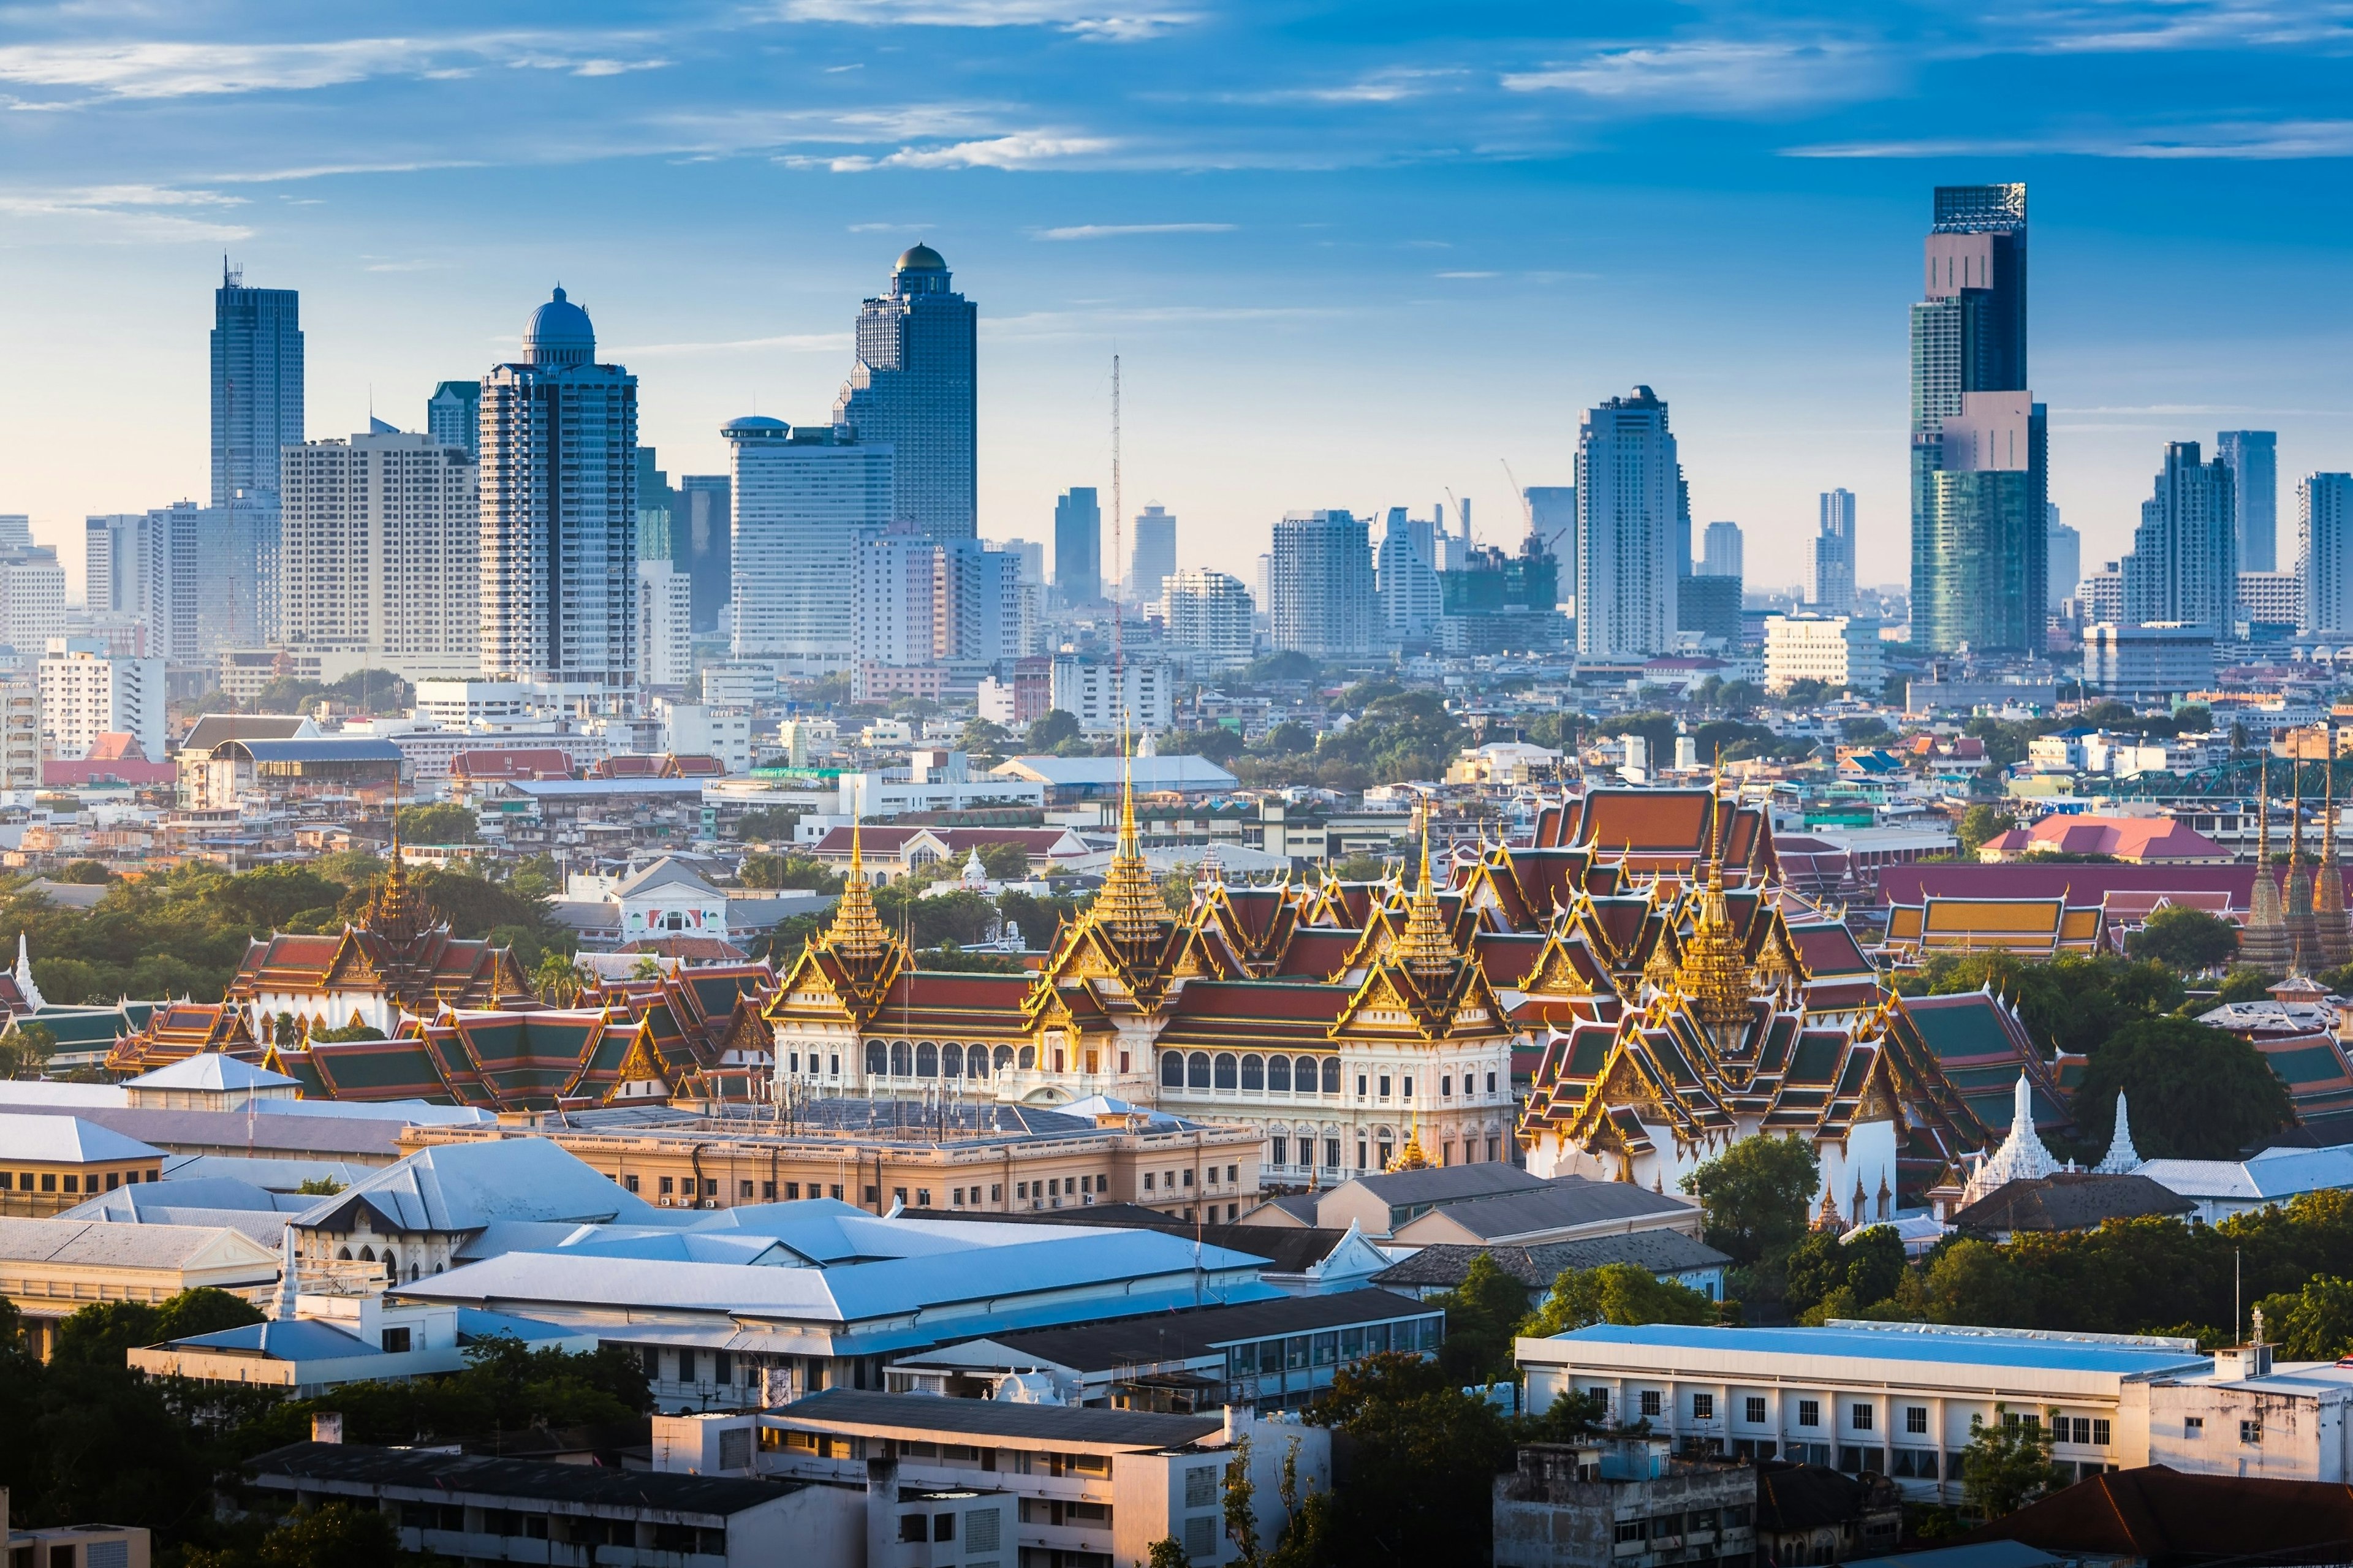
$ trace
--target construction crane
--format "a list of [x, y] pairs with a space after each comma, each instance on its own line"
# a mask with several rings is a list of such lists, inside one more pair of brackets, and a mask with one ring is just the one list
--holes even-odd
[[[1539, 534], [1532, 503], [1525, 488], [1520, 485], [1506, 458], [1499, 458], [1515, 496], [1520, 500], [1526, 522], [1529, 536], [1533, 538]], [[1569, 531], [1567, 528], [1556, 530], [1552, 537], [1541, 540], [1546, 552], [1556, 552], [1555, 548], [1560, 537]]]

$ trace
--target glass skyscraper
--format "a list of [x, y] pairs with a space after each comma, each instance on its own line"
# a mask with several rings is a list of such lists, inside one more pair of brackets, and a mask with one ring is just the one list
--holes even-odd
[[888, 293], [865, 301], [856, 326], [857, 363], [839, 398], [833, 423], [853, 426], [860, 442], [892, 447], [894, 456], [893, 521], [912, 521], [936, 542], [952, 542], [976, 538], [976, 306], [951, 289], [951, 274], [940, 254], [920, 243], [899, 257]]
[[2216, 458], [2231, 469], [2233, 480], [2239, 570], [2248, 572], [2276, 570], [2277, 458], [2275, 431], [2220, 431], [2216, 440]]
[[2238, 611], [2237, 529], [2232, 470], [2221, 459], [2203, 462], [2198, 442], [2168, 443], [2151, 500], [2144, 501], [2132, 552], [2123, 563], [2124, 611], [2127, 624], [2176, 623], [2208, 627], [2221, 639], [2229, 639]]
[[280, 449], [304, 442], [304, 352], [297, 290], [249, 289], [242, 284], [242, 268], [225, 266], [222, 285], [216, 292], [216, 323], [210, 337], [211, 452], [211, 505], [224, 510], [239, 495], [274, 510], [280, 481]]
[[1626, 396], [1609, 398], [1584, 415], [1577, 458], [1577, 652], [1588, 658], [1655, 656], [1672, 648], [1678, 627], [1678, 591], [1691, 572], [1688, 501], [1666, 405], [1647, 386], [1637, 386]]
[[[1925, 299], [1912, 308], [1912, 641], [1927, 651], [2034, 652], [2042, 648], [2047, 609], [2047, 446], [2043, 409], [2027, 389], [2027, 203], [2024, 184], [1936, 187], [1925, 255]], [[2017, 598], [1988, 593], [1988, 584], [2015, 581]]]
[[1856, 542], [1855, 496], [1841, 487], [1820, 495], [1819, 532], [1814, 542], [1810, 604], [1820, 613], [1834, 616], [1852, 614], [1855, 605]]
[[464, 447], [470, 455], [480, 456], [480, 382], [453, 380], [439, 383], [427, 405], [427, 433], [433, 445]]
[[1064, 605], [1075, 606], [1091, 605], [1102, 600], [1102, 519], [1097, 489], [1092, 487], [1073, 487], [1057, 500], [1054, 526], [1054, 584]]

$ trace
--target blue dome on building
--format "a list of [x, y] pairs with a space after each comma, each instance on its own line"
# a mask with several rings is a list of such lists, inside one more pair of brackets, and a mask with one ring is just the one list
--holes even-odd
[[564, 288], [555, 287], [551, 300], [534, 310], [524, 334], [523, 346], [526, 362], [536, 366], [562, 366], [586, 364], [594, 362], [596, 343], [594, 329], [586, 310], [569, 301]]

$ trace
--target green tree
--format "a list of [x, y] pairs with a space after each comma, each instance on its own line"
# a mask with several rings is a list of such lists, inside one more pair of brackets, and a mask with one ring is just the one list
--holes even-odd
[[1223, 1521], [1225, 1536], [1235, 1544], [1238, 1561], [1249, 1568], [1257, 1568], [1261, 1562], [1254, 1505], [1255, 1488], [1250, 1472], [1250, 1441], [1246, 1436], [1236, 1440], [1223, 1475]]
[[1006, 841], [984, 844], [978, 847], [984, 869], [993, 881], [1025, 881], [1030, 874], [1029, 851], [1018, 842]]
[[72, 862], [53, 874], [50, 879], [58, 883], [104, 886], [119, 879], [102, 862], [88, 859], [79, 859]]
[[1971, 1441], [1962, 1455], [1964, 1505], [1987, 1520], [2001, 1518], [2068, 1484], [2067, 1473], [2051, 1459], [2054, 1436], [2050, 1426], [2033, 1415], [2011, 1416], [2003, 1404], [1996, 1404], [1996, 1421], [1989, 1425], [1973, 1415]]
[[2155, 960], [2189, 973], [2206, 973], [2221, 968], [2237, 953], [2239, 942], [2235, 925], [2209, 911], [2187, 906], [2166, 905], [2152, 911], [2141, 928], [2128, 935], [2126, 948], [2132, 958]]
[[1821, 1318], [1854, 1316], [1894, 1296], [1905, 1276], [1906, 1256], [1893, 1226], [1873, 1226], [1842, 1236], [1825, 1231], [1811, 1231], [1790, 1250], [1786, 1265], [1787, 1290], [1784, 1300], [1788, 1310], [1799, 1313], [1820, 1308]]
[[801, 814], [798, 808], [780, 806], [748, 810], [734, 821], [733, 831], [738, 839], [745, 842], [790, 841]]
[[1150, 1544], [1145, 1568], [1191, 1568], [1190, 1559], [1174, 1537], [1165, 1537]]
[[479, 841], [479, 822], [475, 813], [464, 806], [447, 803], [402, 806], [396, 815], [401, 839], [409, 844], [439, 845], [471, 844]]
[[1987, 805], [1977, 805], [1969, 807], [1964, 814], [1957, 829], [1960, 853], [1963, 859], [1974, 859], [1984, 844], [1990, 839], [2013, 829], [2017, 825], [2015, 815]]
[[1354, 1445], [1348, 1479], [1335, 1499], [1330, 1561], [1386, 1568], [1485, 1568], [1492, 1559], [1491, 1499], [1493, 1477], [1511, 1465], [1514, 1434], [1492, 1405], [1462, 1394], [1439, 1365], [1410, 1354], [1383, 1352], [1338, 1369], [1333, 1384], [1304, 1418], [1346, 1434]]
[[1586, 1270], [1562, 1270], [1541, 1306], [1517, 1330], [1526, 1337], [1548, 1337], [1598, 1322], [1631, 1326], [1651, 1323], [1711, 1324], [1718, 1320], [1717, 1305], [1704, 1293], [1676, 1282], [1661, 1280], [1648, 1269], [1621, 1261]]
[[1025, 738], [1028, 751], [1032, 754], [1051, 752], [1065, 742], [1079, 739], [1082, 732], [1080, 722], [1076, 716], [1065, 710], [1052, 709], [1029, 725]]
[[342, 1500], [315, 1509], [302, 1510], [288, 1516], [252, 1547], [233, 1544], [216, 1549], [195, 1548], [183, 1554], [184, 1568], [394, 1568], [401, 1560], [397, 1534], [385, 1514], [373, 1507], [362, 1509]]
[[2033, 1282], [2009, 1251], [1981, 1239], [1965, 1238], [1945, 1244], [1929, 1267], [1927, 1281], [1934, 1320], [1947, 1324], [2023, 1328], [2037, 1327]]
[[2229, 971], [2217, 989], [2214, 999], [2217, 1005], [2239, 1002], [2263, 1000], [2274, 978], [2249, 966], [2235, 966]]
[[1692, 1171], [1678, 1185], [1699, 1199], [1704, 1212], [1705, 1240], [1743, 1265], [1754, 1265], [1795, 1245], [1808, 1229], [1810, 1203], [1820, 1181], [1819, 1158], [1807, 1140], [1792, 1133], [1782, 1138], [1755, 1137], [1736, 1142], [1725, 1153]]
[[58, 1043], [54, 1031], [45, 1025], [37, 1023], [18, 1023], [0, 1038], [0, 1075], [12, 1079], [39, 1079], [47, 1074], [49, 1058], [54, 1055]]
[[297, 1193], [305, 1195], [332, 1195], [344, 1190], [344, 1184], [327, 1175], [306, 1179], [297, 1185]]
[[2241, 1037], [2184, 1018], [2144, 1017], [2124, 1025], [2093, 1054], [2073, 1099], [2077, 1122], [2086, 1146], [2105, 1146], [2112, 1131], [2116, 1099], [2120, 1090], [2127, 1097], [2135, 1144], [2146, 1158], [2230, 1159], [2288, 1124], [2293, 1113], [2286, 1088], [2258, 1050]]
[[1527, 1286], [1497, 1265], [1492, 1255], [1483, 1251], [1472, 1259], [1461, 1286], [1431, 1300], [1446, 1311], [1446, 1334], [1440, 1354], [1440, 1364], [1458, 1384], [1488, 1383], [1513, 1377], [1514, 1369], [1513, 1339], [1528, 1309]]
[[2333, 1277], [2311, 1279], [2297, 1292], [2269, 1295], [2255, 1304], [2264, 1319], [2266, 1335], [2275, 1342], [2284, 1359], [2303, 1362], [2334, 1362], [2353, 1353], [2353, 1280]]
[[551, 952], [545, 954], [532, 976], [533, 988], [552, 1006], [565, 1009], [573, 1006], [586, 991], [595, 984], [595, 977], [568, 953]]
[[799, 889], [838, 895], [845, 884], [846, 877], [811, 856], [754, 853], [746, 856], [739, 868], [738, 881], [745, 888], [770, 889]]
[[1309, 682], [1314, 680], [1321, 673], [1321, 667], [1313, 657], [1295, 651], [1284, 651], [1265, 656], [1244, 667], [1238, 674], [1238, 683], [1244, 685]]

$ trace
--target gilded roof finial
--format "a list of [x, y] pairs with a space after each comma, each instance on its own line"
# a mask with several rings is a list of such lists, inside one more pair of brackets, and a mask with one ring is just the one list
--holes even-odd
[[869, 960], [881, 953], [889, 941], [876, 910], [862, 863], [861, 821], [854, 816], [851, 863], [832, 925], [824, 939], [826, 947], [842, 955], [858, 960]]
[[1441, 980], [1451, 973], [1459, 958], [1448, 933], [1430, 874], [1429, 816], [1426, 808], [1423, 815], [1418, 885], [1409, 906], [1409, 918], [1399, 943], [1407, 969], [1420, 982]]
[[1114, 940], [1126, 944], [1149, 942], [1169, 916], [1142, 854], [1134, 807], [1132, 759], [1126, 755], [1127, 744], [1123, 734], [1123, 773], [1121, 822], [1113, 858], [1095, 904], [1098, 918]]
[[1746, 1022], [1749, 1009], [1749, 973], [1739, 937], [1733, 928], [1725, 898], [1716, 826], [1719, 801], [1715, 781], [1711, 781], [1708, 795], [1709, 837], [1706, 873], [1697, 920], [1684, 952], [1677, 978], [1678, 988], [1692, 998], [1703, 1022], [1714, 1029], [1731, 1029]]

